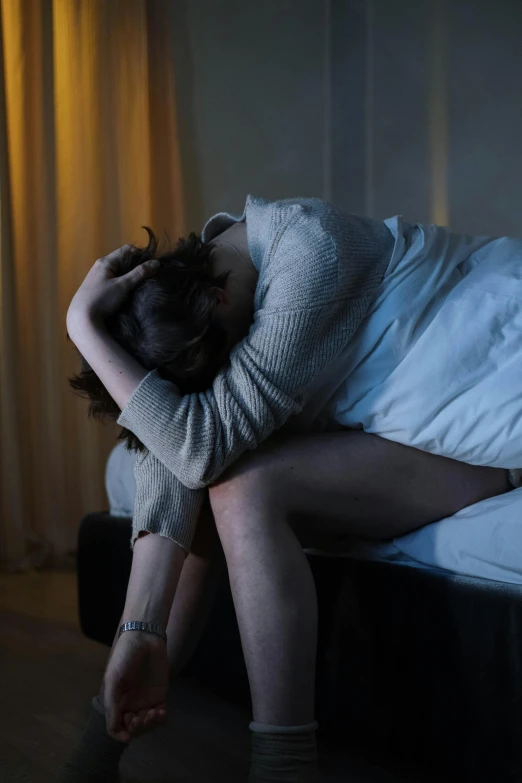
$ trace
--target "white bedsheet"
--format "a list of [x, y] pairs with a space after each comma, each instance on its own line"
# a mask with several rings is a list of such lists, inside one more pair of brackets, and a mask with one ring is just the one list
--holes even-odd
[[119, 441], [117, 445], [113, 448], [107, 460], [105, 474], [105, 486], [109, 504], [110, 515], [118, 517], [132, 517], [136, 490], [136, 485], [134, 475], [134, 465], [136, 458], [136, 453], [127, 450], [123, 442]]
[[[295, 428], [326, 430], [341, 427], [361, 429], [403, 444], [473, 464], [507, 468], [522, 468], [522, 239], [460, 236], [436, 226], [410, 226], [399, 217], [386, 221], [396, 237], [396, 246], [387, 274], [353, 342], [317, 382], [301, 415], [294, 417]], [[456, 514], [389, 542], [347, 541], [333, 552], [320, 551], [326, 556], [387, 560], [410, 566], [438, 568], [466, 575], [522, 584], [522, 487], [463, 509]], [[107, 467], [107, 493], [114, 498], [116, 512], [133, 508], [132, 481], [117, 474], [121, 471], [132, 471], [132, 454], [120, 462], [116, 459]], [[121, 492], [132, 493], [122, 500]]]
[[522, 487], [508, 493], [473, 504], [451, 516], [389, 542], [353, 541], [348, 540], [334, 552], [309, 549], [305, 551], [331, 557], [352, 557], [360, 559], [391, 562], [412, 567], [429, 568], [514, 584], [522, 584]]
[[416, 226], [410, 231], [395, 219], [391, 226], [398, 234], [405, 233], [404, 250], [397, 244], [388, 272], [357, 336], [345, 370], [345, 380], [326, 404], [322, 413], [344, 426], [359, 428], [416, 448], [472, 464], [515, 469], [522, 468], [522, 239], [460, 236], [438, 226]]
[[[388, 272], [344, 362], [332, 370], [332, 375], [346, 378], [326, 400], [325, 383], [318, 387], [309, 407], [328, 430], [331, 421], [343, 426], [367, 431], [400, 443], [473, 464], [509, 468], [522, 468], [522, 239], [460, 236], [436, 226], [410, 227], [397, 217], [387, 222], [399, 239]], [[347, 542], [338, 555], [390, 560], [401, 564], [430, 566], [463, 574], [516, 583], [522, 583], [522, 487], [463, 509], [456, 514], [387, 543]]]

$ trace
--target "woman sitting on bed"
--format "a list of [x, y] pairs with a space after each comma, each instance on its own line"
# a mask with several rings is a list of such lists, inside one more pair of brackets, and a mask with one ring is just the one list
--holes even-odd
[[[397, 217], [383, 222], [347, 215], [317, 198], [269, 201], [249, 196], [242, 217], [221, 213], [208, 220], [200, 237], [193, 234], [160, 254], [153, 234], [144, 250], [130, 245], [95, 262], [71, 303], [67, 317], [68, 333], [84, 359], [83, 371], [70, 384], [90, 399], [92, 415], [117, 419], [129, 448], [137, 450], [132, 571], [121, 623], [84, 737], [62, 773], [61, 781], [115, 781], [120, 757], [129, 740], [165, 721], [169, 672], [179, 672], [197, 643], [212, 596], [221, 550], [226, 561], [249, 679], [253, 708], [250, 781], [318, 781], [314, 695], [317, 618], [315, 586], [301, 542], [315, 533], [385, 539], [401, 535], [513, 488], [501, 454], [492, 465], [428, 441], [425, 445], [386, 429], [384, 406], [380, 425], [349, 420], [351, 363], [364, 323], [376, 316], [375, 303], [397, 292], [414, 312], [417, 295], [408, 269], [446, 297], [463, 277], [461, 265], [475, 251], [497, 252], [494, 238], [458, 237], [437, 226], [410, 226]], [[390, 352], [378, 360], [392, 363], [409, 352], [416, 341], [410, 313]], [[460, 336], [453, 333], [451, 351], [433, 350], [432, 370], [444, 370]], [[132, 622], [147, 623], [140, 629], [123, 626]], [[413, 415], [408, 425], [414, 433], [418, 423]]]

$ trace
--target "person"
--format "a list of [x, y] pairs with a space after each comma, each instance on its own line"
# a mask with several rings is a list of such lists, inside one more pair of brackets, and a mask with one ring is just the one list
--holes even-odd
[[[407, 225], [398, 215], [384, 222], [347, 214], [319, 199], [269, 200], [248, 196], [242, 216], [219, 213], [206, 222], [201, 235], [192, 234], [162, 253], [151, 230], [146, 248], [129, 245], [96, 261], [73, 298], [67, 316], [67, 330], [82, 359], [82, 373], [69, 380], [74, 390], [90, 399], [90, 415], [115, 419], [123, 428], [120, 436], [137, 454], [135, 466], [136, 492], [132, 532], [133, 562], [124, 611], [86, 730], [61, 773], [60, 781], [117, 781], [119, 757], [131, 740], [165, 721], [169, 673], [181, 670], [201, 634], [224, 559], [228, 571], [252, 696], [252, 751], [249, 781], [320, 781], [314, 697], [317, 614], [315, 587], [302, 542], [317, 535], [392, 538], [453, 514], [471, 504], [510, 491], [515, 484], [505, 464], [478, 464], [429, 444], [419, 446], [349, 424], [351, 356], [366, 317], [386, 289], [392, 269], [411, 268], [411, 249], [421, 233], [423, 250], [414, 269], [437, 290], [443, 290], [434, 273], [437, 264], [450, 262], [458, 280], [464, 260], [482, 248], [497, 252], [494, 238], [461, 238], [440, 227]], [[408, 352], [407, 328], [391, 353]], [[408, 279], [399, 294], [416, 297]], [[323, 404], [335, 392], [336, 405]]]

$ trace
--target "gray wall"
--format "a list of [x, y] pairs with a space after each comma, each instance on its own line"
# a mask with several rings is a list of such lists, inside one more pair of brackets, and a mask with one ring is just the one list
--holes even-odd
[[412, 221], [437, 222], [471, 233], [522, 234], [522, 2], [518, 0], [322, 0], [189, 0], [172, 4], [182, 148], [190, 220], [197, 230], [208, 215], [221, 210], [241, 212], [247, 192], [269, 198], [313, 195], [325, 198], [352, 212], [383, 218], [398, 213]]
[[241, 212], [248, 193], [269, 198], [322, 195], [324, 130], [323, 81], [325, 4], [316, 0], [285, 1], [216, 0], [191, 0], [184, 4], [176, 2], [175, 23], [178, 91], [183, 134], [182, 149], [186, 159], [186, 178], [189, 182], [190, 213], [198, 223], [212, 213], [222, 210]]

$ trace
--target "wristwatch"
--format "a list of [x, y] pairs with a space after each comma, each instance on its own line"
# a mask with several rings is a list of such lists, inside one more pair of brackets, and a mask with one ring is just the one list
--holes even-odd
[[161, 636], [166, 643], [167, 641], [167, 636], [165, 630], [158, 624], [140, 621], [131, 621], [123, 624], [119, 629], [118, 639], [124, 631], [134, 630], [143, 631]]

